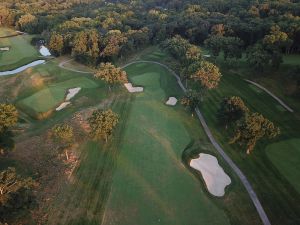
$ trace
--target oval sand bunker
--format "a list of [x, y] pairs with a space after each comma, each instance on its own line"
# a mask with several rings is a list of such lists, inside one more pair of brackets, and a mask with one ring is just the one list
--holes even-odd
[[174, 97], [169, 97], [168, 102], [167, 100], [166, 105], [175, 106], [176, 105], [178, 100]]
[[208, 190], [212, 195], [220, 197], [224, 195], [226, 186], [230, 184], [231, 180], [229, 176], [225, 173], [222, 167], [218, 164], [218, 160], [213, 156], [208, 154], [200, 153], [199, 158], [191, 160], [190, 165], [193, 168], [201, 172], [203, 178], [206, 184]]

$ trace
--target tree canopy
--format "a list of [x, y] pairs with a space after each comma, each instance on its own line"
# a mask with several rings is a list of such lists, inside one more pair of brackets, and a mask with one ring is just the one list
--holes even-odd
[[249, 113], [238, 122], [235, 130], [234, 135], [230, 141], [230, 143], [239, 143], [245, 145], [247, 154], [250, 154], [253, 150], [257, 142], [261, 139], [266, 138], [270, 139], [275, 138], [279, 133], [280, 135], [280, 129], [262, 115], [258, 113]]
[[109, 85], [113, 85], [119, 83], [126, 83], [127, 81], [127, 76], [126, 72], [121, 69], [122, 68], [117, 67], [110, 63], [101, 63], [99, 69], [95, 72], [94, 76], [95, 78], [103, 80], [109, 84]]
[[114, 128], [115, 128], [119, 121], [119, 116], [110, 109], [109, 109], [105, 111], [101, 110], [95, 110], [92, 115], [88, 120], [89, 123], [91, 128], [91, 134], [93, 138], [98, 139], [103, 139], [107, 142], [109, 137], [111, 136]]

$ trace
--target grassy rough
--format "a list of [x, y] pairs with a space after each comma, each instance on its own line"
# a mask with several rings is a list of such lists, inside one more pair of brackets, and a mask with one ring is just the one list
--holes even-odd
[[[198, 150], [216, 154], [206, 137], [197, 119], [192, 117], [179, 105], [171, 107], [165, 105], [166, 99], [170, 96], [180, 97], [182, 93], [176, 81], [168, 71], [161, 66], [147, 63], [137, 63], [126, 68], [130, 80], [136, 85], [145, 86], [145, 91], [137, 95], [130, 105], [130, 113], [127, 120], [127, 124], [123, 132], [123, 137], [117, 164], [117, 168], [113, 180], [110, 197], [105, 211], [104, 224], [148, 224], [227, 224], [261, 224], [251, 202], [238, 180], [225, 165], [223, 168], [230, 174], [233, 181], [233, 185], [224, 198], [220, 199], [215, 198], [208, 194], [204, 183], [186, 168], [182, 160], [183, 150], [195, 140], [199, 141]], [[219, 158], [221, 165], [224, 165], [223, 160]], [[242, 205], [244, 207], [236, 207]]]

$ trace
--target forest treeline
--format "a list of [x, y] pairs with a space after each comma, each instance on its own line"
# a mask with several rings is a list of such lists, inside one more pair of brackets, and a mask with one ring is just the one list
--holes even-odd
[[298, 53], [300, 49], [300, 2], [293, 0], [280, 1], [216, 0], [207, 1], [199, 0], [182, 1], [178, 0], [149, 0], [113, 1], [91, 0], [57, 0], [53, 1], [37, 0], [8, 0], [0, 4], [0, 25], [5, 26], [14, 26], [19, 30], [34, 34], [41, 34], [48, 42], [51, 48], [57, 55], [71, 53], [80, 61], [85, 63], [96, 64], [102, 61], [107, 61], [117, 57], [124, 56], [150, 43], [157, 43], [177, 35], [184, 37], [194, 44], [201, 45], [206, 44], [216, 57], [221, 50], [226, 58], [241, 58], [241, 50], [248, 49], [247, 53], [262, 61], [250, 61], [253, 67], [259, 70], [263, 69], [262, 62], [267, 62], [276, 68], [282, 61], [281, 53]]

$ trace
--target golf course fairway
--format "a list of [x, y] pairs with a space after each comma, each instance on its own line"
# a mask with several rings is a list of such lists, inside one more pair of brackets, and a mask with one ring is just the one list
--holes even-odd
[[191, 142], [192, 138], [199, 138], [201, 134], [201, 127], [191, 123], [190, 116], [180, 107], [171, 107], [164, 104], [168, 96], [178, 96], [181, 92], [174, 78], [165, 69], [158, 65], [143, 63], [136, 63], [125, 68], [132, 84], [145, 87], [144, 93], [136, 94], [135, 100], [131, 102], [130, 112], [124, 133], [123, 141], [117, 163], [117, 168], [113, 180], [110, 196], [105, 211], [103, 224], [149, 224], [221, 224], [230, 224], [224, 211], [218, 208], [205, 193], [200, 184], [185, 167], [181, 160], [181, 156], [185, 147]]

